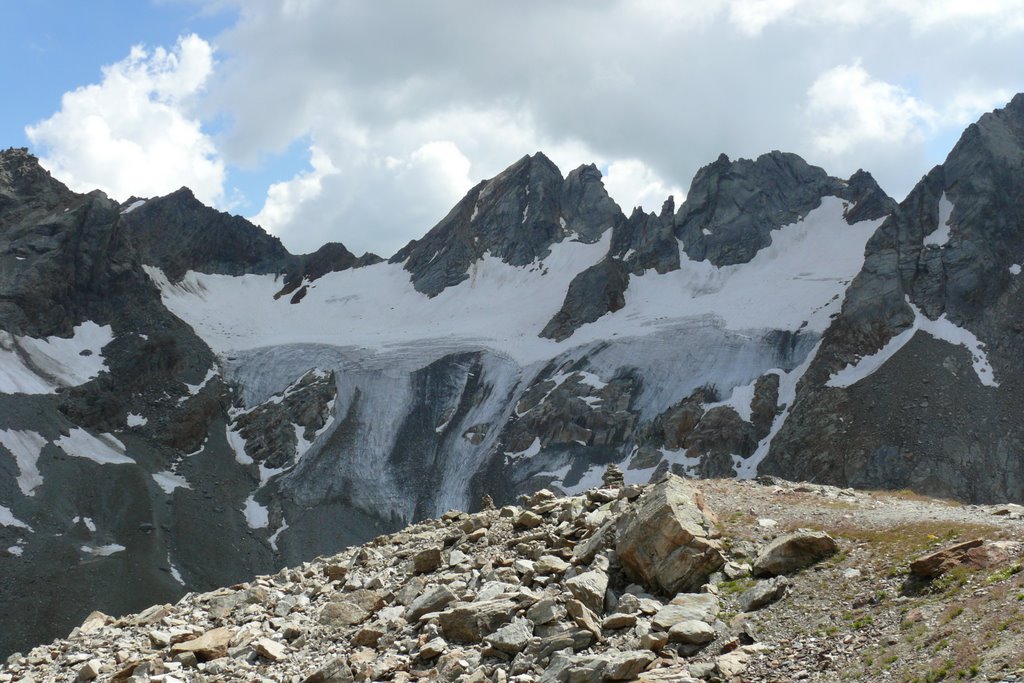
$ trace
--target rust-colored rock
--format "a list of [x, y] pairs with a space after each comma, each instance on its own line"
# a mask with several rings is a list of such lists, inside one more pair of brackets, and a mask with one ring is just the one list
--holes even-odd
[[968, 566], [976, 568], [988, 568], [1007, 562], [1010, 556], [1006, 549], [997, 543], [989, 543], [982, 539], [973, 539], [925, 555], [911, 562], [910, 567], [911, 573], [922, 578], [934, 578], [958, 566]]
[[175, 644], [171, 648], [171, 655], [187, 652], [193, 652], [200, 661], [208, 661], [227, 656], [229, 644], [233, 634], [230, 629], [222, 627], [213, 629], [194, 639]]

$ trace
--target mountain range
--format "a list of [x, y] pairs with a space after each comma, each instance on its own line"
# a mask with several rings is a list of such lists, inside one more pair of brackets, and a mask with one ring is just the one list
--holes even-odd
[[842, 180], [792, 154], [773, 151], [754, 160], [720, 158], [699, 170], [679, 208], [670, 196], [656, 214], [635, 209], [627, 216], [605, 191], [598, 168], [584, 165], [564, 175], [542, 152], [522, 158], [496, 177], [479, 183], [431, 230], [387, 259], [329, 243], [310, 255], [294, 255], [257, 225], [202, 205], [186, 187], [162, 197], [115, 202], [101, 193], [72, 193], [23, 148], [0, 152], [0, 602], [20, 618], [0, 628], [0, 655], [64, 634], [94, 608], [116, 615], [331, 553], [450, 509], [476, 510], [485, 494], [500, 505], [546, 486], [571, 495], [595, 485], [608, 464], [619, 464], [628, 483], [654, 482], [668, 472], [691, 477], [777, 476], [839, 486], [902, 489], [978, 503], [1023, 501], [1024, 301], [1020, 278], [1024, 254], [1024, 98], [1023, 94], [968, 127], [948, 156], [898, 204], [864, 170]]

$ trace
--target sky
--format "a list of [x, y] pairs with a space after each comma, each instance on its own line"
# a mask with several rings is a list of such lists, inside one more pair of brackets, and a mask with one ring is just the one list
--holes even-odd
[[0, 87], [5, 94], [0, 113], [0, 148], [27, 145], [53, 175], [78, 192], [99, 188], [115, 199], [158, 196], [188, 185], [205, 204], [247, 217], [276, 235], [295, 253], [310, 252], [329, 240], [387, 256], [433, 227], [472, 186], [527, 155], [542, 150], [566, 173], [581, 164], [597, 163], [609, 192], [627, 214], [636, 206], [655, 212], [670, 193], [681, 202], [696, 171], [722, 154], [749, 159], [775, 149], [794, 152], [838, 177], [868, 169], [888, 193], [900, 200], [931, 167], [942, 161], [965, 127], [1024, 88], [1024, 0], [520, 0], [509, 2], [470, 0], [135, 0], [39, 0], [0, 3]]

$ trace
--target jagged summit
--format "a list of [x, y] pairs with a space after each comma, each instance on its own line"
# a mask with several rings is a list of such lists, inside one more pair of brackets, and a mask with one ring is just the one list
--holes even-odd
[[858, 209], [847, 216], [849, 223], [883, 217], [896, 203], [883, 193], [869, 174], [858, 174], [848, 182], [829, 176], [823, 169], [811, 165], [795, 154], [772, 151], [752, 160], [742, 158], [732, 162], [724, 153], [714, 162], [700, 169], [692, 181], [687, 197], [675, 217], [675, 232], [691, 259], [708, 261], [718, 267], [747, 262], [761, 249], [770, 244], [772, 232], [805, 216], [819, 205], [823, 196], [837, 196], [858, 204]]
[[444, 219], [421, 239], [412, 242], [391, 258], [392, 262], [404, 263], [417, 290], [432, 296], [469, 278], [470, 265], [488, 254], [514, 266], [526, 266], [547, 256], [552, 245], [569, 237], [585, 243], [592, 243], [621, 219], [621, 212], [602, 186], [600, 173], [594, 165], [582, 166], [563, 178], [558, 168], [541, 151], [524, 157], [492, 179], [478, 184], [460, 201]]

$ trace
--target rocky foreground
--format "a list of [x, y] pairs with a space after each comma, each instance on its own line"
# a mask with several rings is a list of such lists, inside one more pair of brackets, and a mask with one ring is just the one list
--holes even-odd
[[963, 506], [902, 493], [876, 493], [784, 482], [688, 481], [672, 476], [646, 487], [621, 484], [621, 475], [610, 467], [603, 487], [566, 499], [542, 490], [515, 507], [449, 514], [271, 576], [116, 618], [95, 612], [67, 638], [10, 657], [0, 669], [0, 681], [281, 681], [315, 683], [391, 680], [496, 681], [836, 681], [1024, 680], [1024, 508], [1017, 506]]

